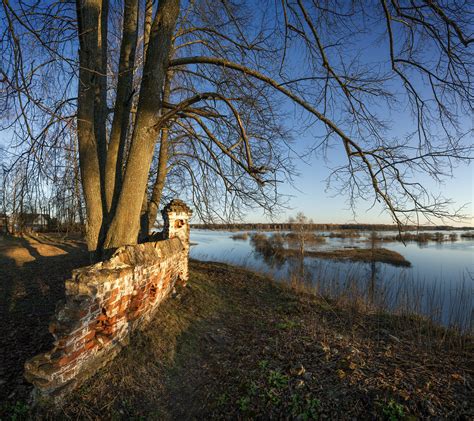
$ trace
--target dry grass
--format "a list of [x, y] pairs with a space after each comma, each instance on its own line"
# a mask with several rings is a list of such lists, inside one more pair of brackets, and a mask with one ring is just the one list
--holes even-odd
[[321, 244], [326, 242], [326, 238], [320, 235], [310, 232], [291, 232], [286, 234], [285, 233], [285, 238], [289, 244], [297, 244], [304, 240], [305, 245], [314, 245]]
[[[57, 409], [44, 405], [31, 410], [26, 399], [31, 387], [24, 383], [21, 370], [24, 360], [50, 346], [51, 339], [46, 327], [57, 299], [61, 297], [64, 279], [73, 267], [84, 264], [87, 256], [79, 243], [49, 236], [11, 239], [8, 247], [0, 248], [2, 283], [2, 349], [1, 382], [0, 419], [229, 419], [258, 418], [400, 419], [411, 418], [472, 419], [474, 412], [472, 397], [473, 373], [473, 338], [432, 324], [420, 317], [407, 315], [395, 316], [380, 312], [357, 300], [333, 301], [316, 296], [312, 288], [295, 280], [291, 285], [277, 284], [258, 274], [222, 264], [192, 262], [190, 284], [160, 306], [154, 319], [144, 331], [135, 334], [130, 343], [112, 363], [85, 384]], [[11, 247], [26, 250], [35, 260], [21, 258], [9, 259], [4, 252]], [[68, 254], [46, 257], [39, 253], [54, 250], [46, 246], [57, 247]]]
[[[135, 335], [116, 360], [87, 383], [56, 411], [43, 406], [35, 415], [55, 419], [220, 419], [264, 418], [400, 419], [412, 416], [423, 418], [467, 419], [473, 415], [472, 388], [472, 338], [464, 337], [455, 349], [447, 338], [453, 333], [423, 322], [418, 318], [389, 316], [368, 311], [357, 306], [339, 306], [316, 297], [300, 284], [298, 290], [279, 284], [257, 274], [222, 264], [192, 262], [189, 286], [164, 303], [147, 329]], [[419, 328], [422, 324], [429, 333], [428, 341]], [[421, 336], [413, 335], [414, 328]]]
[[[376, 241], [385, 242], [415, 242], [419, 244], [426, 244], [430, 242], [442, 243], [445, 242], [456, 242], [458, 239], [458, 235], [455, 233], [451, 233], [445, 234], [441, 232], [433, 232], [435, 233], [426, 232], [408, 233], [410, 232], [395, 235], [381, 236], [375, 233]], [[465, 236], [461, 233], [461, 237]]]
[[250, 237], [249, 236], [247, 232], [242, 232], [244, 233], [238, 233], [231, 236], [232, 239], [235, 240], [246, 240]]
[[334, 231], [330, 233], [329, 233], [328, 237], [331, 238], [343, 238], [341, 239], [350, 238], [360, 238], [362, 235], [362, 233], [356, 230], [344, 230], [342, 231]]

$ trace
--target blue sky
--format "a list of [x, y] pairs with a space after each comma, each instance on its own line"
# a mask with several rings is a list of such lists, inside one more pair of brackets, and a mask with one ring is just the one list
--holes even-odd
[[[346, 196], [339, 195], [335, 189], [327, 188], [326, 180], [335, 164], [343, 164], [347, 158], [345, 152], [340, 146], [330, 150], [326, 162], [320, 153], [306, 154], [305, 149], [310, 146], [321, 127], [314, 127], [310, 130], [298, 134], [295, 149], [306, 158], [306, 162], [299, 162], [297, 166], [300, 175], [294, 179], [294, 187], [287, 183], [281, 187], [281, 192], [291, 196], [290, 209], [275, 216], [275, 221], [284, 221], [301, 210], [316, 222], [323, 223], [347, 223], [351, 222], [370, 223], [393, 223], [390, 215], [379, 206], [372, 207], [372, 202], [357, 201], [354, 214], [349, 207]], [[353, 36], [349, 34], [342, 44], [344, 67], [355, 65], [357, 70], [359, 61], [362, 65], [366, 64], [370, 70], [379, 68], [383, 72], [390, 69], [388, 40], [384, 23], [380, 21], [380, 16], [374, 11], [367, 24], [356, 20], [356, 24], [366, 25], [367, 30]], [[474, 225], [474, 165], [461, 163], [453, 170], [452, 177], [444, 178], [442, 185], [424, 174], [420, 174], [414, 181], [419, 181], [434, 195], [440, 195], [453, 201], [451, 209], [457, 209], [464, 205], [463, 213], [469, 217], [459, 222], [435, 220], [433, 222], [452, 225]], [[389, 138], [403, 138], [416, 129], [416, 123], [407, 106], [407, 96], [401, 86], [399, 78], [393, 78], [385, 85], [395, 91], [400, 103], [396, 109], [388, 109], [383, 101], [373, 107], [375, 113], [390, 124], [390, 128], [385, 135]], [[289, 49], [288, 60], [293, 63], [291, 73], [296, 79], [302, 67], [312, 61], [305, 54], [304, 48], [296, 42]], [[474, 144], [474, 116], [465, 114], [461, 107], [449, 103], [450, 110], [458, 113], [462, 133], [470, 132], [466, 143]], [[433, 99], [433, 95], [427, 87], [427, 80], [412, 74], [412, 81], [425, 99]], [[418, 52], [420, 57], [428, 63], [436, 61], [437, 47], [423, 49]], [[302, 113], [288, 108], [289, 123], [297, 132], [299, 123], [302, 119]], [[323, 33], [323, 45], [330, 45], [332, 40], [337, 40], [345, 34], [329, 29], [329, 33]], [[343, 65], [338, 52], [328, 48], [326, 52], [333, 66]], [[254, 222], [268, 220], [259, 210], [248, 213], [246, 220]], [[395, 53], [399, 53], [397, 42], [402, 39], [403, 34], [394, 24]], [[341, 114], [336, 111], [331, 118], [337, 120]], [[434, 125], [432, 134], [442, 134]]]
[[[255, 210], [247, 214], [245, 220], [249, 222], [258, 222], [269, 221], [284, 222], [290, 217], [301, 211], [317, 223], [376, 223], [389, 224], [393, 223], [389, 214], [379, 205], [372, 207], [372, 202], [358, 201], [353, 212], [348, 203], [348, 197], [338, 193], [335, 188], [327, 185], [327, 178], [335, 164], [342, 164], [345, 159], [345, 153], [340, 146], [330, 150], [325, 160], [320, 153], [305, 154], [307, 147], [313, 143], [313, 136], [309, 132], [302, 135], [294, 146], [297, 152], [305, 156], [305, 160], [296, 162], [299, 175], [295, 177], [292, 184], [284, 183], [280, 188], [280, 192], [289, 197], [289, 208], [277, 214], [272, 218], [265, 215], [259, 210]], [[474, 226], [474, 166], [472, 160], [469, 164], [461, 163], [453, 169], [452, 177], [445, 177], [441, 184], [424, 174], [420, 174], [418, 180], [434, 195], [440, 195], [453, 201], [451, 208], [456, 209], [465, 206], [462, 213], [468, 217], [463, 220], [456, 221], [448, 220], [432, 220], [438, 224], [444, 224], [456, 226]], [[394, 136], [402, 136], [413, 128], [408, 118], [399, 120], [404, 124], [396, 124], [390, 132]], [[471, 130], [470, 139], [474, 144], [473, 120], [465, 118], [462, 129], [466, 131]], [[293, 117], [293, 124], [297, 127], [298, 117], [298, 112]]]
[[[299, 174], [293, 181], [293, 185], [286, 183], [281, 186], [281, 192], [291, 198], [289, 202], [289, 209], [276, 215], [273, 220], [279, 222], [283, 222], [300, 211], [318, 223], [393, 223], [390, 215], [379, 206], [372, 207], [372, 202], [358, 201], [355, 208], [355, 216], [347, 201], [348, 197], [337, 193], [336, 188], [328, 187], [326, 180], [329, 175], [334, 164], [343, 162], [345, 154], [342, 148], [335, 148], [330, 151], [326, 161], [320, 154], [316, 153], [305, 155], [305, 146], [312, 144], [312, 137], [309, 133], [295, 145], [295, 149], [305, 156], [305, 162], [299, 160], [297, 166]], [[472, 160], [470, 164], [462, 163], [453, 170], [452, 177], [444, 177], [442, 184], [421, 173], [418, 180], [434, 195], [440, 195], [453, 201], [452, 208], [457, 209], [464, 205], [463, 213], [468, 217], [462, 221], [440, 220], [434, 220], [439, 224], [445, 224], [457, 226], [474, 226], [474, 166]], [[253, 222], [270, 221], [271, 219], [258, 210], [247, 213], [246, 221]], [[398, 125], [390, 132], [394, 135], [401, 135], [412, 128], [410, 122], [405, 119], [405, 123]], [[473, 128], [470, 119], [465, 118], [463, 127], [466, 131]], [[474, 144], [474, 133], [471, 132], [470, 138]]]
[[[379, 207], [369, 210], [371, 203], [359, 202], [356, 208], [356, 215], [355, 219], [347, 203], [347, 197], [337, 195], [335, 191], [327, 190], [325, 179], [329, 173], [327, 165], [323, 160], [313, 157], [309, 164], [300, 164], [301, 175], [294, 180], [295, 188], [288, 184], [284, 185], [281, 190], [285, 194], [291, 195], [291, 209], [278, 215], [276, 221], [283, 222], [287, 220], [289, 216], [294, 215], [300, 210], [317, 223], [349, 223], [353, 222], [366, 223], [392, 223], [390, 216]], [[448, 225], [467, 226], [474, 225], [472, 217], [474, 213], [474, 167], [465, 165], [454, 170], [454, 177], [447, 179], [444, 185], [439, 185], [432, 180], [426, 180], [425, 185], [430, 191], [442, 193], [446, 197], [453, 199], [455, 208], [466, 204], [465, 213], [471, 215], [470, 219], [456, 223], [446, 221]], [[271, 220], [258, 211], [248, 213], [246, 220], [250, 222], [259, 222]]]
[[[282, 222], [298, 212], [302, 211], [316, 222], [325, 223], [347, 223], [351, 222], [370, 223], [392, 223], [390, 216], [377, 206], [371, 209], [372, 203], [360, 201], [356, 204], [355, 216], [349, 207], [346, 196], [337, 195], [336, 189], [327, 188], [326, 181], [332, 165], [343, 162], [345, 153], [339, 146], [329, 151], [326, 162], [319, 153], [307, 154], [307, 148], [313, 143], [314, 139], [321, 127], [316, 126], [303, 132], [299, 131], [299, 123], [302, 117], [301, 111], [296, 110], [290, 105], [286, 104], [283, 109], [288, 113], [288, 126], [295, 128], [296, 137], [294, 147], [297, 152], [305, 157], [306, 162], [298, 161], [297, 168], [299, 175], [294, 178], [293, 185], [286, 183], [280, 186], [280, 192], [289, 196], [290, 209], [275, 216], [274, 220]], [[420, 181], [433, 193], [440, 193], [445, 197], [453, 199], [453, 208], [467, 204], [463, 212], [472, 218], [461, 222], [457, 225], [474, 225], [472, 217], [474, 213], [474, 165], [461, 164], [454, 172], [452, 178], [447, 178], [442, 185], [437, 184], [434, 180], [420, 175]], [[378, 64], [386, 62], [387, 47], [380, 43], [374, 43], [377, 36], [376, 29], [358, 38], [358, 42], [362, 45], [371, 47], [355, 51], [352, 54], [362, 57], [363, 62]], [[377, 110], [383, 117], [392, 122], [391, 136], [402, 136], [414, 128], [406, 113], [395, 115], [382, 108]], [[295, 50], [288, 54], [288, 60], [297, 74], [298, 70], [298, 64], [304, 62], [304, 52], [299, 53], [297, 45]], [[259, 209], [247, 213], [245, 220], [251, 222], [262, 222], [268, 220]], [[473, 130], [473, 116], [463, 116], [463, 131]], [[8, 133], [0, 133], [0, 146], [6, 145], [8, 138]], [[260, 11], [257, 17], [266, 12]], [[455, 224], [450, 221], [443, 221], [449, 224]], [[471, 131], [471, 143], [474, 139]]]

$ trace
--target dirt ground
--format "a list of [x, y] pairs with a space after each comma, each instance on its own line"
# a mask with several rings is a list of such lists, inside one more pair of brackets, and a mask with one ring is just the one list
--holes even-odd
[[448, 340], [449, 334], [414, 319], [360, 312], [353, 308], [339, 308], [300, 289], [296, 290], [275, 283], [260, 275], [223, 264], [192, 262], [189, 285], [164, 303], [147, 329], [134, 335], [130, 345], [106, 368], [71, 396], [56, 413], [44, 408], [43, 416], [76, 419], [149, 419], [163, 420], [206, 419], [384, 419], [391, 420], [414, 419], [470, 419], [474, 416], [473, 395], [472, 338], [456, 344]]
[[89, 259], [83, 242], [72, 238], [64, 239], [59, 235], [32, 234], [15, 237], [0, 236], [0, 329], [1, 333], [0, 338], [0, 402], [22, 402], [27, 399], [31, 387], [23, 378], [23, 365], [26, 360], [39, 353], [50, 349], [53, 339], [48, 330], [49, 322], [58, 301], [64, 298], [64, 282], [70, 275], [72, 269], [88, 264]]
[[87, 256], [79, 243], [43, 237], [15, 239], [2, 253], [10, 269], [2, 264], [2, 329], [7, 334], [2, 337], [2, 399], [7, 399], [0, 410], [0, 419], [70, 419], [113, 420], [254, 419], [391, 419], [473, 419], [473, 343], [471, 337], [457, 337], [454, 333], [432, 326], [417, 318], [376, 314], [351, 306], [341, 307], [313, 295], [301, 287], [296, 288], [275, 283], [263, 276], [227, 265], [192, 261], [189, 284], [163, 303], [146, 329], [133, 335], [131, 342], [114, 361], [83, 385], [57, 408], [44, 404], [31, 409], [26, 398], [30, 390], [21, 377], [23, 362], [29, 357], [47, 349], [52, 341], [46, 326], [55, 302], [63, 294], [62, 285], [71, 268], [87, 263]]

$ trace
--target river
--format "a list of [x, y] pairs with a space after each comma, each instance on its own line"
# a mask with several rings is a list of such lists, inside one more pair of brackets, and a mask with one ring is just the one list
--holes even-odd
[[[411, 268], [397, 267], [383, 263], [376, 264], [311, 258], [304, 258], [304, 270], [294, 260], [280, 264], [266, 259], [256, 252], [249, 238], [245, 240], [235, 240], [231, 238], [236, 232], [205, 230], [191, 230], [191, 258], [206, 261], [213, 261], [227, 263], [268, 274], [283, 282], [289, 282], [296, 273], [303, 274], [305, 282], [311, 285], [321, 294], [334, 297], [343, 294], [350, 296], [361, 296], [382, 308], [392, 311], [415, 313], [427, 315], [435, 322], [472, 332], [474, 311], [474, 240], [460, 238], [461, 231], [448, 231], [445, 235], [454, 233], [458, 235], [458, 242], [430, 242], [420, 245], [416, 243], [384, 242], [379, 246], [401, 253], [411, 264]], [[329, 232], [318, 232], [327, 238], [324, 244], [311, 247], [317, 250], [340, 249], [350, 247], [370, 247], [369, 233], [362, 233], [360, 238], [328, 238]], [[397, 235], [392, 232], [384, 232], [379, 235]]]

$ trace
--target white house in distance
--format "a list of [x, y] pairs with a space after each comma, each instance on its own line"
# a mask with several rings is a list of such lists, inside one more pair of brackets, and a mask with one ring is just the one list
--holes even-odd
[[10, 215], [4, 213], [0, 213], [0, 232], [4, 233], [9, 232], [36, 231], [34, 232], [53, 230], [55, 221], [47, 214], [33, 213], [28, 213], [24, 212]]

